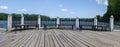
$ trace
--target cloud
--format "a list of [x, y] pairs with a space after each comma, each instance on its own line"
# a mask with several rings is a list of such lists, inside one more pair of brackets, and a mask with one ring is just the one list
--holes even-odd
[[95, 1], [99, 4], [108, 5], [108, 0], [97, 0]]
[[106, 5], [108, 5], [108, 0], [105, 0], [104, 3]]
[[70, 11], [67, 9], [61, 9], [62, 12], [66, 12], [70, 14], [76, 14], [74, 13], [76, 12]]
[[61, 9], [61, 11], [66, 12], [68, 12], [68, 9]]
[[7, 10], [8, 8], [8, 6], [0, 6], [0, 10]]
[[75, 12], [68, 10], [70, 9], [63, 8], [65, 7], [61, 4], [58, 6], [62, 8], [60, 10], [63, 12], [71, 14], [75, 14]]
[[70, 12], [70, 14], [75, 14], [75, 12]]
[[61, 5], [60, 3], [59, 7], [63, 7], [62, 3]]
[[20, 9], [17, 11], [27, 11], [27, 9]]
[[99, 4], [101, 4], [102, 0], [97, 0], [95, 1]]
[[68, 9], [64, 8], [65, 7], [61, 4], [58, 6], [62, 9], [59, 9], [63, 12], [68, 12]]

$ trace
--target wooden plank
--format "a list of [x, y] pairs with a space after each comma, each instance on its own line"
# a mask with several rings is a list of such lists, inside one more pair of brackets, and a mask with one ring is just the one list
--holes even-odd
[[48, 38], [50, 47], [55, 47], [54, 43], [51, 36], [51, 30], [48, 31], [47, 29], [48, 34]]
[[55, 47], [60, 47], [57, 41], [58, 40], [56, 40], [54, 35], [55, 35], [54, 31], [50, 31], [52, 32], [51, 36], [52, 34], [52, 37]]
[[79, 38], [77, 41], [77, 38], [76, 38], [71, 34], [65, 31], [60, 31], [64, 33], [63, 34], [67, 36], [69, 40], [70, 39], [71, 40], [75, 47], [79, 47], [77, 46], [82, 47], [88, 47], [81, 42], [79, 42]]
[[39, 47], [42, 34], [43, 31], [41, 30], [42, 31], [37, 31], [39, 32], [38, 36], [39, 36], [36, 43], [35, 47]]
[[[98, 39], [105, 43], [110, 44], [114, 46], [116, 46], [120, 45], [119, 43], [120, 41], [119, 42], [120, 38], [119, 37], [115, 37], [114, 35], [107, 33], [94, 32], [91, 32], [91, 33], [93, 36], [94, 38], [94, 34], [96, 38], [101, 37], [103, 37]], [[112, 42], [108, 42], [104, 41], [104, 40], [108, 40]], [[102, 40], [102, 39], [103, 39], [103, 40]]]
[[[32, 34], [26, 37], [27, 39], [23, 40], [24, 41], [20, 44], [22, 45], [18, 45], [21, 47], [25, 47], [28, 46], [32, 39], [33, 37], [34, 39], [35, 34], [34, 36], [34, 32], [32, 33], [30, 33]], [[27, 38], [27, 37], [28, 37], [29, 38]]]
[[35, 47], [35, 45], [37, 41], [39, 33], [38, 31], [33, 31], [35, 32], [34, 35], [36, 35], [32, 37], [31, 42], [29, 40], [30, 44], [27, 44], [29, 45], [25, 47]]
[[32, 32], [30, 32], [28, 33], [22, 34], [22, 37], [21, 37], [13, 42], [12, 41], [11, 47], [17, 47], [21, 44], [23, 44], [21, 42], [25, 41]]
[[70, 46], [66, 40], [64, 38], [62, 33], [61, 32], [57, 32], [61, 35], [58, 35], [58, 37], [61, 41], [63, 43], [64, 47], [70, 47]]
[[11, 41], [10, 47], [119, 47], [120, 45], [120, 34], [119, 34], [120, 32], [100, 32], [86, 31], [78, 32], [75, 30], [61, 30], [57, 29], [45, 30], [39, 29], [41, 30], [30, 30], [23, 32], [18, 33], [18, 35], [17, 35], [15, 40], [12, 42]]
[[64, 40], [64, 42], [65, 40], [67, 44], [71, 47], [75, 47], [75, 46], [71, 40], [70, 40], [66, 37], [64, 36], [66, 35], [62, 35]]
[[[104, 47], [102, 46], [110, 47], [110, 46], [114, 47], [113, 43], [116, 43], [114, 44], [118, 45], [118, 43], [109, 39], [104, 38], [104, 36], [96, 35], [98, 34], [94, 35], [95, 34], [90, 32], [88, 33], [83, 33], [85, 37], [89, 38], [89, 40], [92, 39], [91, 41], [94, 40], [93, 42], [97, 42], [95, 43], [89, 42], [97, 46]], [[105, 40], [107, 41], [104, 41]], [[107, 42], [108, 41], [110, 42]]]
[[42, 32], [42, 34], [40, 42], [39, 47], [44, 47], [45, 43], [44, 42], [45, 37], [43, 36], [45, 36], [45, 32]]
[[54, 34], [56, 34], [54, 36], [60, 47], [64, 47], [63, 43], [61, 41], [58, 36], [60, 35], [58, 31], [56, 29]]

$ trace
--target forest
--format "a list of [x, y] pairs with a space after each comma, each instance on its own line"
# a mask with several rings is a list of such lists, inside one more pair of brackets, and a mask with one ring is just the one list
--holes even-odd
[[[37, 20], [37, 19], [39, 15], [40, 14], [23, 14], [25, 18], [25, 20]], [[7, 20], [9, 14], [5, 13], [0, 13], [0, 20]], [[12, 13], [13, 20], [20, 20], [21, 16], [21, 14]], [[44, 20], [49, 20], [51, 18], [49, 17], [44, 15], [40, 15], [43, 21]]]

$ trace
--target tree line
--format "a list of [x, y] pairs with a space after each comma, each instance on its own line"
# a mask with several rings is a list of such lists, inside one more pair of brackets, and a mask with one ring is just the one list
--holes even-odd
[[[37, 20], [38, 18], [38, 14], [23, 14], [25, 18], [25, 20]], [[7, 20], [9, 14], [5, 13], [0, 13], [0, 20]], [[13, 20], [20, 20], [21, 16], [21, 14], [19, 14], [13, 13], [12, 15], [11, 13]], [[43, 21], [44, 20], [49, 20], [51, 18], [48, 16], [44, 15], [40, 15]]]

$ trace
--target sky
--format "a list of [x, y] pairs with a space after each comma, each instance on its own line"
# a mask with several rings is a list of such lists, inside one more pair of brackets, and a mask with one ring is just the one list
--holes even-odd
[[55, 17], [68, 18], [77, 18], [75, 17], [84, 18], [92, 18], [96, 16], [96, 15], [100, 15], [102, 16], [107, 10], [108, 1], [106, 0], [0, 0], [0, 13], [17, 13], [21, 14], [23, 13], [36, 14], [47, 15], [47, 16], [55, 18]]

